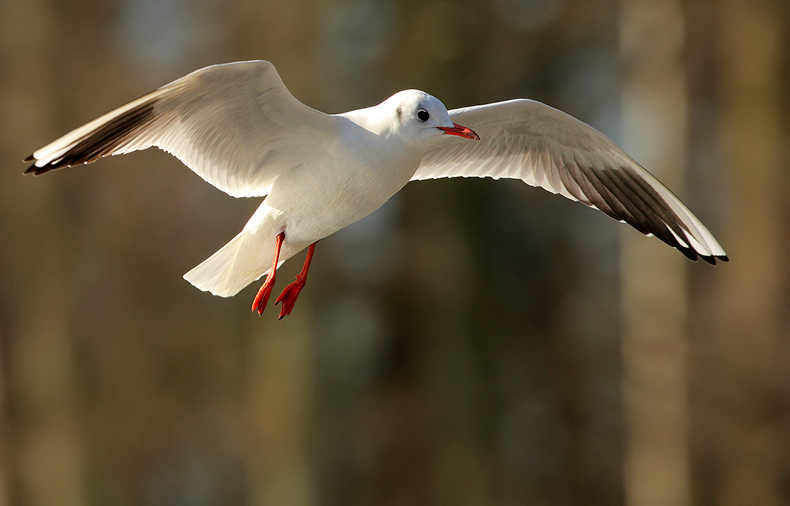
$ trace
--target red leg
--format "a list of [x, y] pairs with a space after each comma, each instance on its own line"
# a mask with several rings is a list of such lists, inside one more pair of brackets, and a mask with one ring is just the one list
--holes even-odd
[[281, 247], [285, 237], [285, 233], [281, 232], [276, 237], [275, 247], [272, 266], [270, 271], [266, 279], [259, 290], [253, 302], [252, 307], [253, 312], [257, 311], [260, 316], [265, 308], [271, 294], [275, 282], [277, 265], [278, 264]]
[[302, 271], [296, 275], [296, 281], [287, 286], [276, 300], [275, 304], [282, 303], [279, 319], [291, 313], [301, 290], [305, 285], [308, 272], [317, 241], [310, 245], [306, 257]]

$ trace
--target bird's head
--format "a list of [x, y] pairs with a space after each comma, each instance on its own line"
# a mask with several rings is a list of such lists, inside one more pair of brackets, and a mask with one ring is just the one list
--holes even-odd
[[438, 99], [424, 92], [416, 90], [406, 90], [395, 94], [382, 104], [391, 112], [390, 121], [395, 125], [394, 130], [405, 143], [425, 149], [432, 147], [449, 136], [456, 136], [468, 139], [479, 140], [479, 136], [469, 128], [454, 123], [450, 117], [446, 108]]

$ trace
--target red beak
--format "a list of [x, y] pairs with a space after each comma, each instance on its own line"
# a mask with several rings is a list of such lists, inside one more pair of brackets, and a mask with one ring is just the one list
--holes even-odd
[[453, 123], [453, 127], [436, 127], [442, 130], [446, 134], [454, 135], [469, 139], [480, 140], [480, 137], [472, 130], [466, 127]]

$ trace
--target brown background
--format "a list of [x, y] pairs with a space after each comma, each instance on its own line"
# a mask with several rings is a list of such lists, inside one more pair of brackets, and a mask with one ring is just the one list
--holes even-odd
[[[524, 505], [777, 505], [790, 503], [790, 350], [788, 340], [788, 90], [790, 7], [781, 0], [309, 0], [305, 1], [137, 0], [1, 0], [0, 16], [0, 505]], [[230, 199], [160, 151], [143, 152], [41, 177], [22, 176], [21, 158], [72, 128], [203, 65], [245, 59], [270, 59], [296, 97], [328, 113], [371, 105], [404, 88], [425, 89], [451, 108], [518, 97], [539, 98], [606, 132], [681, 196], [724, 245], [732, 261], [718, 268], [686, 261], [680, 254], [591, 210], [515, 181], [447, 180], [410, 185], [377, 213], [318, 245], [309, 284], [292, 315], [279, 323], [271, 307], [260, 319], [248, 312], [257, 285], [228, 300], [194, 290], [181, 276], [236, 234], [259, 201]], [[282, 287], [302, 263], [299, 255], [283, 268]]]

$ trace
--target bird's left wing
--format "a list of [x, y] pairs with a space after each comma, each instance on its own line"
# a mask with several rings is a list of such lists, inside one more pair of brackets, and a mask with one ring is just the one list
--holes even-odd
[[109, 113], [71, 132], [33, 153], [26, 161], [34, 162], [26, 172], [38, 175], [54, 169], [92, 162], [103, 156], [122, 154], [155, 146], [174, 155], [209, 183], [235, 197], [263, 196], [268, 194], [275, 179], [284, 172], [319, 155], [332, 140], [340, 119], [306, 107], [289, 93], [272, 64], [266, 61], [247, 61], [210, 66], [196, 71]]
[[674, 194], [630, 157], [612, 141], [590, 126], [560, 111], [535, 101], [523, 99], [453, 110], [449, 112], [452, 121], [473, 129], [480, 137], [480, 141], [461, 141], [450, 138], [427, 153], [411, 180], [459, 177], [515, 178], [593, 207], [620, 221], [628, 223], [644, 234], [653, 235], [679, 250], [693, 261], [700, 257], [713, 265], [717, 259], [727, 261], [726, 253], [711, 234]]

